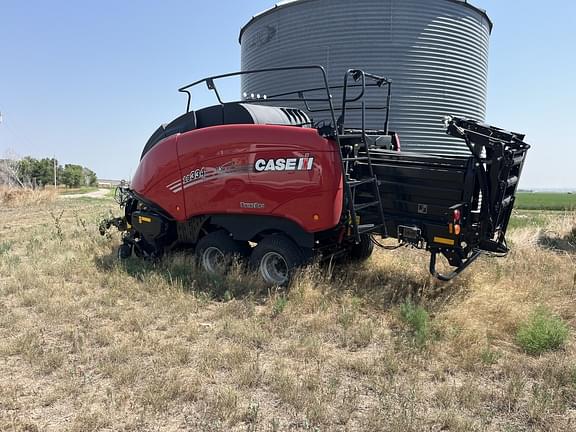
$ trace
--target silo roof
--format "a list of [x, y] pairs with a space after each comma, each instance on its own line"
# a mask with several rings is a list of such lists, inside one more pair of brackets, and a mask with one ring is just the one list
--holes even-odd
[[[283, 0], [276, 4], [272, 7], [261, 12], [255, 15], [241, 28], [239, 36], [239, 41], [241, 44], [241, 39], [244, 32], [250, 25], [261, 17], [269, 14], [277, 10], [282, 8], [286, 8], [294, 5], [315, 0]], [[490, 32], [492, 31], [493, 25], [492, 21], [485, 10], [477, 7], [470, 3], [466, 0], [444, 0], [454, 3], [458, 3], [475, 11], [479, 13], [485, 17], [489, 24]]]

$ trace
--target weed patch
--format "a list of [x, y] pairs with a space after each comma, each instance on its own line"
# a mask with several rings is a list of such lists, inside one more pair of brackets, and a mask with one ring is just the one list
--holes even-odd
[[12, 247], [12, 242], [0, 242], [0, 256], [3, 255], [7, 255], [10, 251]]
[[554, 315], [545, 308], [539, 308], [519, 328], [517, 334], [517, 341], [524, 351], [533, 355], [538, 355], [547, 351], [559, 350], [565, 343], [569, 333], [568, 327], [560, 317]]
[[274, 302], [274, 304], [272, 310], [272, 317], [276, 317], [282, 314], [288, 303], [288, 299], [284, 296], [278, 296]]
[[411, 335], [415, 343], [419, 346], [425, 346], [430, 337], [430, 321], [428, 312], [421, 306], [415, 304], [410, 300], [405, 300], [407, 301], [400, 306], [400, 316], [403, 322], [409, 326]]

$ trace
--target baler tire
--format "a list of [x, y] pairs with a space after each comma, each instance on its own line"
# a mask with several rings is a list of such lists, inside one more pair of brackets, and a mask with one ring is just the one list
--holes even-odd
[[[250, 257], [250, 266], [259, 273], [260, 277], [268, 284], [275, 286], [280, 286], [284, 287], [290, 284], [295, 270], [306, 262], [304, 251], [290, 239], [282, 235], [272, 235], [262, 239], [254, 249]], [[272, 271], [270, 266], [279, 266]], [[286, 267], [280, 270], [279, 267]], [[273, 275], [274, 271], [277, 275]]]
[[355, 244], [350, 248], [349, 255], [351, 261], [357, 262], [361, 262], [366, 260], [372, 255], [374, 248], [374, 244], [372, 240], [372, 236], [369, 234], [361, 234], [360, 238], [361, 240], [359, 244]]
[[118, 248], [117, 252], [117, 256], [119, 260], [124, 260], [130, 258], [132, 255], [133, 250], [132, 245], [127, 243], [122, 243]]
[[196, 247], [196, 256], [199, 264], [203, 270], [209, 273], [216, 273], [220, 271], [209, 264], [210, 257], [206, 255], [207, 253], [220, 254], [223, 260], [222, 265], [222, 272], [231, 264], [234, 257], [242, 259], [247, 257], [250, 253], [251, 249], [248, 243], [234, 240], [226, 230], [220, 230], [208, 234], [200, 239]]

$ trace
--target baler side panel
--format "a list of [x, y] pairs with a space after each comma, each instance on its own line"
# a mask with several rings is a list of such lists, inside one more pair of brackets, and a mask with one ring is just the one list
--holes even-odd
[[263, 125], [228, 125], [193, 131], [180, 136], [178, 150], [183, 176], [189, 175], [189, 181], [184, 186], [187, 217], [205, 214], [261, 215], [283, 217], [299, 224], [305, 231], [315, 232], [333, 228], [339, 221], [342, 210], [342, 176], [336, 144], [318, 135], [316, 129]]
[[177, 152], [177, 143], [179, 135], [175, 135], [164, 140], [151, 149], [142, 159], [132, 179], [131, 188], [141, 197], [158, 206], [175, 219], [181, 221], [186, 219], [184, 204], [184, 196], [182, 186], [182, 176], [179, 168]]

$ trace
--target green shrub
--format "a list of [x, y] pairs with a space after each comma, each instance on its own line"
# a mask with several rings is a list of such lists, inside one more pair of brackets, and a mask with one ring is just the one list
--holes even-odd
[[489, 347], [486, 347], [485, 349], [481, 351], [480, 356], [481, 361], [485, 364], [488, 365], [492, 365], [498, 362], [500, 355], [497, 351], [493, 350]]
[[416, 305], [409, 300], [400, 306], [400, 316], [405, 323], [409, 325], [413, 338], [417, 345], [421, 346], [425, 345], [430, 335], [429, 316], [427, 312], [423, 307]]
[[275, 317], [279, 316], [283, 312], [286, 307], [288, 303], [288, 299], [284, 296], [281, 296], [277, 297], [273, 305], [272, 312], [272, 316]]
[[569, 332], [568, 327], [560, 317], [554, 315], [545, 308], [538, 308], [519, 328], [517, 334], [517, 341], [524, 351], [533, 355], [537, 355], [547, 351], [557, 350], [563, 346], [568, 336]]
[[12, 247], [12, 243], [10, 242], [0, 242], [0, 255], [8, 254], [10, 251]]

